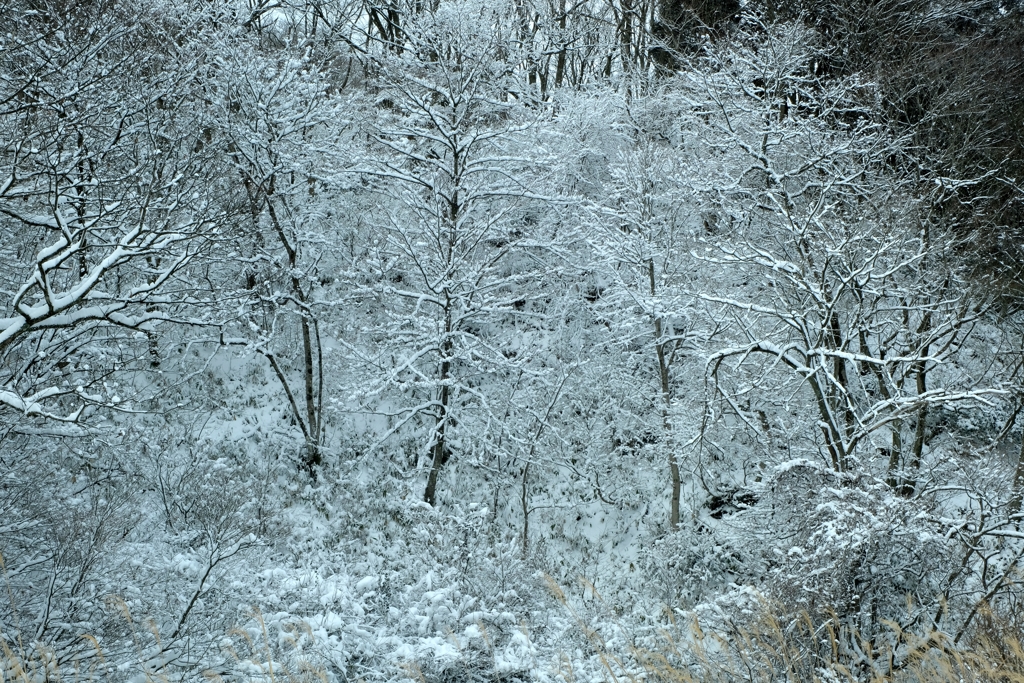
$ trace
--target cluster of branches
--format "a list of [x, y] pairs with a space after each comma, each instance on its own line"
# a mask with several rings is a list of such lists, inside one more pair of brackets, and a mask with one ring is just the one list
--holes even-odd
[[[270, 368], [284, 398], [303, 468], [313, 477], [332, 461], [330, 405], [362, 419], [398, 476], [418, 478], [428, 505], [451, 503], [483, 479], [494, 508], [517, 516], [524, 555], [530, 549], [531, 517], [587, 501], [623, 508], [656, 499], [662, 528], [679, 529], [689, 494], [703, 533], [726, 512], [755, 508], [792, 546], [750, 570], [805, 600], [799, 571], [838, 556], [811, 552], [820, 539], [905, 524], [961, 545], [941, 545], [946, 578], [913, 585], [961, 601], [961, 633], [975, 616], [964, 595], [997, 599], [1018, 567], [1024, 459], [990, 491], [954, 474], [934, 453], [988, 457], [1017, 431], [1020, 356], [999, 339], [1017, 316], [1011, 269], [980, 266], [978, 244], [1000, 249], [1017, 206], [1020, 107], [991, 80], [998, 69], [1018, 78], [1018, 64], [992, 56], [1018, 39], [1017, 10], [984, 3], [872, 2], [849, 10], [826, 3], [792, 4], [712, 2], [481, 2], [258, 4], [239, 15], [220, 7], [178, 12], [156, 0], [130, 12], [117, 1], [79, 7], [25, 1], [0, 54], [0, 415], [13, 426], [88, 422], [89, 408], [130, 409], [113, 376], [139, 390], [164, 366], [161, 339], [243, 348]], [[920, 546], [862, 542], [860, 536], [840, 548], [850, 570], [825, 588], [853, 614], [883, 619], [860, 587], [872, 558]], [[952, 416], [1001, 420], [983, 444], [947, 425]], [[954, 53], [982, 75], [938, 77], [937, 60]], [[205, 576], [174, 629], [177, 636], [204, 587]], [[969, 502], [951, 517], [953, 489]], [[405, 462], [394, 443], [413, 443]], [[797, 490], [821, 504], [797, 505]]]

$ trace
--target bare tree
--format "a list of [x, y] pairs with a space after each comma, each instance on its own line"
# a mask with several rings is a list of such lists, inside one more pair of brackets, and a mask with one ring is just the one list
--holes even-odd
[[494, 32], [491, 22], [507, 21], [501, 13], [471, 2], [449, 4], [406, 27], [407, 49], [399, 55], [386, 55], [374, 66], [382, 80], [378, 118], [371, 133], [374, 148], [360, 169], [370, 186], [383, 197], [381, 221], [373, 230], [367, 265], [371, 269], [354, 288], [364, 302], [375, 301], [381, 316], [375, 342], [380, 354], [366, 357], [381, 373], [374, 390], [399, 389], [414, 401], [398, 409], [399, 426], [425, 417], [430, 423], [427, 451], [430, 463], [424, 499], [435, 504], [439, 474], [455, 450], [465, 405], [487, 403], [485, 378], [496, 378], [517, 362], [492, 335], [495, 321], [516, 316], [531, 295], [523, 291], [539, 264], [529, 254], [536, 240], [524, 209], [534, 189], [537, 162], [528, 157], [524, 140], [537, 113], [509, 100], [507, 93], [521, 91], [515, 84], [513, 46]]
[[[234, 267], [226, 275], [235, 281], [225, 284], [225, 301], [241, 302], [241, 321], [229, 332], [267, 359], [287, 398], [292, 416], [303, 437], [303, 464], [313, 475], [322, 461], [324, 381], [320, 319], [316, 295], [332, 278], [330, 220], [335, 209], [327, 177], [335, 172], [339, 139], [346, 126], [340, 117], [338, 85], [331, 85], [340, 67], [338, 56], [331, 50], [322, 55], [307, 48], [282, 61], [280, 52], [286, 48], [266, 48], [255, 36], [222, 45], [217, 85], [225, 105], [222, 115], [225, 126], [217, 135], [246, 199], [249, 221], [238, 230], [229, 260]], [[289, 340], [294, 329], [298, 330], [298, 354], [291, 353]], [[296, 354], [299, 379], [296, 383], [287, 365]]]
[[[601, 296], [600, 307], [626, 336], [622, 343], [633, 350], [639, 347], [648, 358], [652, 370], [645, 379], [653, 375], [661, 424], [663, 457], [668, 462], [669, 524], [672, 528], [679, 523], [680, 494], [682, 482], [672, 420], [679, 378], [675, 376], [684, 355], [684, 343], [687, 339], [687, 299], [680, 285], [688, 285], [693, 269], [686, 255], [690, 248], [692, 233], [686, 217], [687, 194], [679, 183], [676, 153], [669, 146], [647, 141], [636, 141], [632, 150], [624, 151], [612, 166], [607, 201], [598, 211], [604, 230], [592, 238], [596, 253], [603, 266], [601, 273], [608, 283]], [[646, 321], [646, 329], [638, 327], [632, 312], [639, 312]]]
[[[168, 321], [199, 322], [189, 305], [204, 298], [184, 276], [194, 259], [217, 233], [226, 211], [209, 156], [202, 148], [203, 113], [189, 73], [200, 67], [197, 55], [172, 37], [158, 38], [146, 14], [130, 19], [100, 6], [79, 16], [56, 4], [43, 13], [26, 13], [18, 19], [18, 31], [5, 37], [0, 80], [0, 225], [4, 316], [0, 321], [0, 355], [2, 359], [0, 402], [5, 410], [74, 423], [89, 403], [116, 405], [122, 398], [115, 392], [88, 392], [89, 373], [131, 364], [136, 339], [148, 340], [150, 365], [158, 366], [157, 331]], [[107, 349], [103, 367], [89, 368], [84, 358], [99, 348]]]
[[[776, 367], [808, 390], [828, 462], [835, 471], [848, 472], [872, 458], [857, 455], [859, 448], [884, 434], [887, 476], [891, 484], [907, 495], [913, 492], [926, 438], [929, 411], [934, 405], [976, 401], [999, 391], [994, 378], [966, 379], [949, 365], [979, 322], [987, 300], [968, 286], [955, 260], [948, 258], [956, 239], [938, 228], [929, 197], [921, 198], [916, 178], [878, 162], [899, 156], [900, 146], [864, 119], [844, 132], [824, 125], [855, 85], [811, 80], [801, 75], [800, 44], [794, 32], [776, 36], [770, 62], [753, 55], [723, 64], [718, 74], [700, 84], [707, 98], [700, 110], [708, 119], [705, 141], [716, 156], [717, 171], [700, 187], [713, 220], [706, 225], [705, 250], [694, 255], [732, 275], [734, 287], [727, 289], [718, 284], [699, 293], [703, 300], [718, 307], [721, 322], [734, 330], [734, 344], [711, 353], [707, 373], [730, 411], [741, 418], [750, 413], [740, 396], [749, 391], [720, 382], [724, 368], [751, 365], [754, 374], [740, 384], [768, 382]], [[744, 80], [762, 84], [760, 93], [741, 86]], [[766, 431], [752, 420], [755, 431]]]

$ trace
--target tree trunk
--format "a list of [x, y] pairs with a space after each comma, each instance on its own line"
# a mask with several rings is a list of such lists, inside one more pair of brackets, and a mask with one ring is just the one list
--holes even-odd
[[[921, 465], [928, 413], [928, 403], [923, 403], [918, 410], [917, 421], [911, 453], [911, 461], [908, 468], [908, 477], [899, 489], [900, 493], [907, 497], [911, 496], [916, 488], [917, 480], [917, 474]], [[927, 390], [927, 363], [923, 358], [915, 363], [916, 389], [918, 396], [924, 395]], [[931, 313], [927, 312], [924, 317], [918, 331], [926, 336], [931, 331]], [[925, 343], [920, 352], [921, 357], [927, 357], [931, 344]]]
[[632, 0], [622, 0], [621, 5], [621, 15], [618, 28], [620, 43], [620, 57], [624, 71], [629, 71], [632, 65], [633, 57], [632, 53], [633, 43], [633, 13]]
[[903, 419], [894, 420], [892, 427], [891, 442], [887, 472], [886, 481], [889, 487], [895, 490], [898, 484], [897, 473], [902, 452], [902, 433]]
[[[1011, 518], [1018, 515], [1021, 511], [1024, 500], [1024, 435], [1022, 435], [1022, 441], [1015, 472], [1011, 487], [1011, 495], [1008, 506], [1008, 514]], [[1016, 528], [1020, 529], [1023, 519], [1017, 518], [1014, 522]]]
[[322, 464], [322, 456], [320, 446], [320, 435], [319, 414], [315, 399], [316, 389], [314, 381], [314, 366], [310, 323], [304, 311], [301, 320], [301, 328], [303, 344], [305, 402], [308, 431], [307, 436], [308, 440], [304, 463], [311, 476], [316, 477], [316, 468]]
[[[891, 445], [888, 451], [888, 463], [886, 473], [886, 483], [891, 489], [896, 490], [898, 485], [897, 473], [903, 449], [902, 435], [903, 419], [895, 419], [891, 426]], [[886, 383], [886, 379], [880, 366], [872, 363], [869, 367], [875, 376], [878, 386], [878, 391], [885, 400], [891, 400], [891, 393]], [[858, 332], [861, 352], [864, 356], [873, 357], [868, 341], [866, 330], [862, 329]], [[883, 358], [885, 352], [880, 349], [879, 351]]]
[[527, 555], [529, 546], [529, 511], [528, 480], [531, 461], [527, 461], [523, 470], [521, 485], [521, 504], [523, 515], [522, 544], [522, 552], [524, 559]]
[[[672, 432], [669, 414], [671, 400], [668, 361], [665, 354], [665, 343], [663, 335], [663, 324], [660, 315], [655, 314], [654, 325], [655, 345], [662, 401], [662, 420], [664, 437], [669, 447], [668, 461], [670, 474], [670, 526], [674, 528], [679, 522], [679, 512], [681, 481], [679, 469], [675, 456], [670, 437]], [[656, 296], [656, 286], [653, 259], [648, 259], [648, 271], [651, 296]]]
[[817, 381], [815, 373], [806, 374], [807, 381], [814, 395], [821, 419], [820, 426], [831, 461], [832, 466], [834, 471], [839, 472], [843, 471], [846, 460], [846, 446], [843, 440], [843, 435], [835, 421], [835, 415], [831, 404], [829, 395], [822, 389], [821, 384]]
[[567, 14], [565, 0], [559, 0], [559, 13], [558, 23], [560, 47], [558, 51], [556, 60], [555, 87], [560, 87], [563, 83], [565, 71], [567, 52], [567, 47], [565, 35], [567, 20]]
[[[322, 463], [322, 451], [320, 438], [322, 406], [318, 405], [318, 398], [322, 403], [322, 367], [319, 368], [320, 382], [314, 378], [313, 335], [312, 327], [316, 329], [316, 343], [319, 352], [320, 342], [318, 328], [307, 305], [307, 292], [303, 290], [301, 281], [295, 274], [298, 264], [298, 255], [296, 246], [290, 241], [279, 219], [273, 201], [274, 176], [270, 178], [266, 198], [266, 205], [269, 217], [288, 259], [291, 290], [299, 310], [303, 357], [303, 375], [305, 415], [298, 413], [298, 407], [293, 404], [296, 413], [295, 417], [302, 429], [306, 442], [304, 446], [303, 464], [310, 474], [312, 478], [316, 479], [316, 470]], [[278, 373], [280, 381], [286, 384], [287, 380], [282, 373]], [[318, 358], [318, 362], [322, 362], [322, 358]]]
[[[837, 415], [841, 412], [843, 416], [844, 429], [838, 438], [843, 442], [842, 454], [838, 461], [840, 471], [848, 471], [850, 466], [849, 461], [849, 453], [845, 445], [852, 442], [855, 419], [849, 403], [849, 383], [845, 359], [836, 354], [833, 358], [833, 376], [838, 386], [830, 388], [831, 404], [833, 415]], [[832, 311], [829, 316], [828, 331], [826, 335], [827, 342], [832, 350], [838, 351], [842, 350], [844, 342], [839, 317], [836, 312]], [[837, 433], [839, 425], [835, 424]]]
[[439, 379], [441, 384], [438, 396], [438, 410], [435, 421], [434, 439], [431, 450], [432, 454], [431, 467], [424, 495], [424, 501], [432, 506], [436, 504], [436, 490], [439, 474], [448, 458], [446, 432], [450, 402], [450, 388], [448, 382], [451, 372], [451, 364], [450, 357], [452, 349], [451, 334], [451, 315], [449, 311], [446, 315], [446, 334], [445, 339], [441, 346], [441, 360], [439, 370]]

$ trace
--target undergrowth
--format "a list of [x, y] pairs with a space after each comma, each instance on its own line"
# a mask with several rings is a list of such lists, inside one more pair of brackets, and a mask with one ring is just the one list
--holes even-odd
[[[549, 580], [549, 586], [556, 599], [569, 611], [593, 649], [607, 683], [643, 683], [653, 681], [668, 683], [765, 683], [780, 681], [792, 683], [1024, 683], [1024, 629], [1019, 614], [999, 613], [986, 604], [979, 604], [970, 636], [959, 642], [937, 629], [916, 634], [892, 621], [885, 621], [877, 633], [865, 634], [832, 611], [817, 619], [805, 611], [795, 619], [784, 620], [777, 615], [784, 611], [762, 598], [759, 609], [740, 623], [728, 618], [714, 629], [691, 614], [688, 623], [675, 623], [659, 631], [658, 646], [644, 648], [630, 638], [606, 637], [604, 630], [587, 624], [558, 585]], [[562, 656], [557, 672], [566, 683], [581, 683], [589, 677], [577, 674]], [[628, 631], [620, 623], [615, 631]]]
[[[136, 683], [169, 683], [181, 680], [181, 674], [162, 667], [161, 663], [175, 656], [173, 645], [162, 644], [153, 622], [144, 622], [141, 626], [152, 635], [156, 648], [145, 647], [133, 619], [122, 601], [112, 597], [110, 602], [121, 611], [132, 630], [137, 656], [132, 666], [109, 664], [100, 642], [92, 635], [83, 635], [82, 639], [89, 648], [67, 661], [62, 661], [53, 650], [40, 643], [10, 642], [0, 632], [0, 683], [86, 683], [128, 679]], [[263, 683], [329, 683], [325, 670], [310, 658], [302, 656], [298, 643], [300, 625], [296, 625], [296, 638], [272, 639], [260, 610], [253, 609], [249, 626], [231, 629], [218, 644], [222, 656], [219, 665], [199, 671], [201, 678], [214, 683], [229, 681], [247, 681]]]
[[[669, 683], [767, 683], [771, 681], [826, 683], [1024, 683], [1024, 640], [1017, 628], [987, 609], [969, 643], [957, 644], [940, 631], [921, 635], [910, 634], [891, 622], [884, 636], [870, 639], [841, 624], [837, 616], [818, 623], [805, 614], [796, 623], [784, 624], [767, 612], [750, 624], [727, 632], [704, 629], [696, 619], [676, 632], [662, 631], [662, 648], [646, 649], [629, 646], [622, 651], [606, 642], [598, 631], [581, 624], [585, 635], [595, 648], [607, 683], [641, 683], [648, 680]], [[325, 670], [312, 661], [291, 657], [269, 638], [260, 613], [252, 614], [260, 632], [254, 637], [251, 629], [233, 629], [222, 643], [226, 666], [201, 672], [209, 681], [258, 681], [262, 683], [327, 683]], [[0, 639], [0, 683], [65, 683], [108, 680], [119, 677], [107, 667], [100, 644], [89, 636], [83, 636], [94, 652], [86, 661], [59, 664], [52, 651], [39, 644], [27, 645]], [[146, 652], [139, 651], [139, 674], [131, 679], [148, 683], [168, 683], [173, 676], [146, 668]], [[579, 683], [578, 676], [562, 657], [556, 671], [566, 683]], [[395, 673], [396, 677], [424, 681], [420, 668], [412, 663]]]

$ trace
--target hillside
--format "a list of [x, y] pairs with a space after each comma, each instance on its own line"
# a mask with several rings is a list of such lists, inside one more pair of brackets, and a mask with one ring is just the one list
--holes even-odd
[[583, 0], [249, 0], [5, 0], [0, 64], [0, 681], [221, 681], [638, 683], [642, 681], [1023, 681], [1024, 319], [1021, 314], [1024, 141], [1024, 6], [983, 0]]

